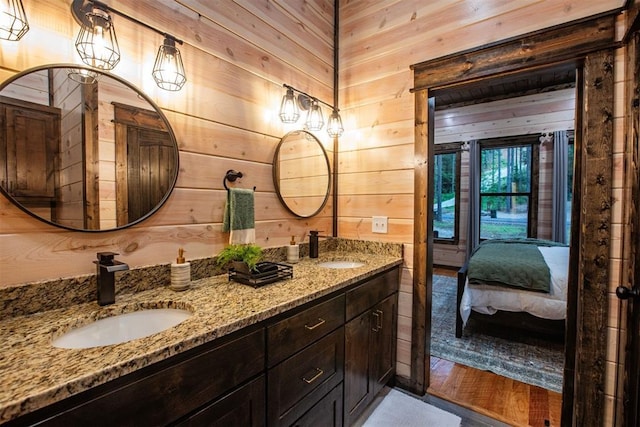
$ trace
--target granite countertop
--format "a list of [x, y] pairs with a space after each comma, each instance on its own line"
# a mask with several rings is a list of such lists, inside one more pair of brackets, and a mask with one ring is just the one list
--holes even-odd
[[[293, 266], [293, 278], [257, 288], [229, 281], [226, 274], [193, 281], [188, 291], [176, 292], [164, 287], [126, 295], [119, 295], [114, 305], [101, 307], [95, 302], [75, 305], [64, 309], [52, 310], [7, 319], [0, 322], [0, 341], [3, 345], [0, 361], [0, 377], [4, 386], [0, 389], [0, 424], [174, 355], [264, 320], [345, 287], [402, 263], [402, 258], [398, 256], [337, 251], [321, 254], [319, 259], [305, 258]], [[51, 346], [52, 340], [74, 327], [88, 323], [92, 320], [138, 309], [161, 307], [185, 308], [193, 312], [192, 317], [165, 331], [146, 337], [120, 344], [86, 349], [62, 349]], [[338, 259], [364, 262], [364, 266], [350, 269], [329, 269], [318, 266], [318, 262]]]

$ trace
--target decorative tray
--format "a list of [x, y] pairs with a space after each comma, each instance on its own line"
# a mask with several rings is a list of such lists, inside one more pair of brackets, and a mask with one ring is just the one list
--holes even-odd
[[228, 274], [229, 279], [240, 283], [252, 286], [256, 288], [275, 282], [287, 279], [293, 277], [293, 267], [290, 265], [280, 263], [266, 262], [261, 262], [256, 264], [256, 271], [252, 271], [248, 273], [239, 271], [232, 268], [229, 269]]

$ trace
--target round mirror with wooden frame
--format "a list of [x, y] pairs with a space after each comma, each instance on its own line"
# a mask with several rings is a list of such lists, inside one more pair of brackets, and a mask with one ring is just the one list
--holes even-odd
[[312, 134], [303, 130], [296, 130], [288, 133], [282, 138], [276, 149], [273, 164], [273, 178], [276, 192], [281, 202], [290, 212], [299, 217], [307, 218], [317, 215], [324, 207], [328, 201], [330, 185], [330, 165], [328, 157], [322, 143]]
[[60, 64], [37, 67], [21, 72], [0, 85], [0, 117], [1, 121], [0, 144], [0, 192], [21, 209], [39, 220], [66, 229], [77, 231], [110, 231], [127, 227], [142, 221], [158, 210], [168, 198], [176, 183], [179, 167], [179, 153], [175, 136], [166, 117], [150, 98], [126, 81], [116, 76], [70, 64]]

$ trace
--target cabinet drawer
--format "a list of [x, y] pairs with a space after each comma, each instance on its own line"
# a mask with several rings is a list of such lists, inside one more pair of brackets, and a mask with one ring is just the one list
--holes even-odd
[[268, 366], [271, 367], [337, 328], [344, 323], [344, 294], [322, 303], [311, 307], [303, 311], [282, 320], [272, 325], [267, 328], [268, 344]]
[[393, 268], [393, 269], [374, 278], [366, 282], [347, 292], [346, 297], [346, 319], [347, 321], [369, 309], [380, 301], [398, 290], [399, 284], [399, 268]]
[[265, 375], [261, 376], [207, 406], [191, 416], [186, 420], [178, 424], [179, 427], [223, 427], [234, 426], [261, 427], [265, 425]]
[[344, 328], [340, 327], [332, 333], [316, 342], [268, 371], [268, 415], [269, 425], [289, 425], [312, 407], [315, 403], [343, 380], [344, 352]]

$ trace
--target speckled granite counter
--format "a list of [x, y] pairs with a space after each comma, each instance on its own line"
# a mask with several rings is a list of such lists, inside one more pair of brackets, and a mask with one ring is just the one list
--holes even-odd
[[[100, 308], [95, 302], [75, 305], [71, 307], [10, 318], [0, 322], [0, 340], [3, 344], [0, 360], [0, 376], [3, 386], [0, 390], [0, 424], [146, 366], [266, 319], [338, 290], [402, 263], [401, 253], [381, 255], [375, 251], [357, 252], [336, 251], [322, 254], [318, 260], [305, 258], [293, 267], [293, 278], [255, 289], [249, 286], [227, 281], [225, 274], [193, 281], [191, 289], [178, 293], [164, 287], [118, 296], [115, 305]], [[75, 327], [95, 319], [139, 309], [139, 308], [172, 307], [185, 308], [193, 312], [192, 317], [172, 328], [154, 335], [125, 343], [104, 347], [76, 350], [54, 348], [51, 344], [52, 339]], [[329, 269], [318, 266], [318, 262], [335, 259], [365, 262], [364, 266], [351, 269]]]

